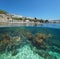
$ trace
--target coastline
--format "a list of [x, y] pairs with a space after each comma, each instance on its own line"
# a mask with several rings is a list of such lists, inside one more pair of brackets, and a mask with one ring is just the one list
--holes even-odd
[[34, 22], [0, 22], [0, 27], [11, 26], [35, 26], [42, 25], [44, 23]]

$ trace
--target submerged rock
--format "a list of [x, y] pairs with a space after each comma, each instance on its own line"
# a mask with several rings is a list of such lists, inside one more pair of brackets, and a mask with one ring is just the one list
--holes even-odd
[[40, 50], [36, 52], [45, 59], [57, 59], [57, 57], [49, 54], [48, 51]]
[[14, 43], [22, 41], [20, 40], [22, 39], [18, 36], [14, 36], [13, 38], [12, 36], [10, 41]]
[[31, 32], [27, 32], [27, 35], [26, 35], [28, 39], [33, 40], [32, 38], [34, 38], [32, 33]]
[[18, 48], [15, 48], [19, 46], [21, 41], [21, 37], [19, 36], [15, 36], [13, 37], [7, 34], [0, 34], [2, 35], [2, 39], [0, 41], [0, 52], [6, 51], [9, 52], [7, 51], [12, 51], [12, 50], [16, 49]]
[[13, 56], [17, 55], [18, 51], [16, 50], [14, 50], [11, 52], [12, 56]]
[[49, 49], [49, 46], [47, 42], [46, 43], [47, 38], [46, 34], [38, 33], [37, 33], [34, 38], [34, 42], [35, 40], [34, 45], [35, 46], [39, 49], [44, 49], [45, 51], [48, 47]]
[[46, 37], [50, 38], [54, 36], [52, 34], [47, 34], [49, 35]]
[[36, 37], [40, 39], [46, 39], [46, 34], [42, 33], [36, 33]]

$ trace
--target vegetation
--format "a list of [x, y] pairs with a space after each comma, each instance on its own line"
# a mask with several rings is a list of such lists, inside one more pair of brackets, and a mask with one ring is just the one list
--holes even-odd
[[0, 15], [1, 18], [4, 18], [2, 17], [4, 16]]
[[48, 23], [50, 21], [46, 20], [45, 19], [45, 23]]
[[[23, 20], [23, 21], [27, 20], [35, 22], [46, 23], [50, 22], [47, 20], [44, 21], [43, 19], [37, 19], [36, 17], [33, 19], [32, 19], [25, 17], [24, 18], [12, 17], [13, 20]], [[0, 14], [1, 14], [6, 14], [7, 16], [8, 12], [4, 10], [0, 10]], [[1, 17], [3, 16], [0, 15], [0, 16]], [[8, 17], [7, 19], [9, 19]], [[12, 16], [12, 15], [11, 14], [11, 16]]]
[[36, 20], [38, 18], [35, 17], [34, 19]]
[[17, 20], [22, 20], [22, 18], [12, 17], [12, 19]]
[[40, 23], [44, 23], [44, 20], [42, 19], [39, 20]]
[[0, 10], [0, 14], [7, 14], [9, 13], [4, 10]]

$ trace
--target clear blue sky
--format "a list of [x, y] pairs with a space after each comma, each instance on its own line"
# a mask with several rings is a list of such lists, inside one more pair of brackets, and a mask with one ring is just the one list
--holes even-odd
[[10, 13], [21, 15], [31, 17], [35, 17], [45, 19], [60, 19], [60, 0], [0, 0], [0, 9], [2, 9], [8, 11]]

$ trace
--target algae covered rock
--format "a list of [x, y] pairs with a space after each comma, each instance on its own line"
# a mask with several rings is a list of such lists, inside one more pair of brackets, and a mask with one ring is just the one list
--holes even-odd
[[6, 33], [4, 34], [5, 33], [1, 34], [0, 35], [1, 35], [0, 46], [0, 50], [1, 52], [7, 50], [7, 51], [11, 51], [15, 49], [16, 49], [16, 47], [20, 44], [21, 38], [20, 36], [15, 36], [13, 37]]
[[40, 39], [46, 39], [46, 34], [42, 33], [36, 33], [36, 37]]
[[27, 38], [31, 39], [30, 38], [32, 39], [33, 38], [33, 34], [31, 32], [27, 32], [27, 36], [26, 34]]
[[13, 56], [17, 55], [18, 51], [16, 50], [14, 50], [11, 52], [12, 56]]
[[27, 34], [27, 38], [28, 38], [31, 43], [32, 41], [33, 46], [34, 46], [39, 49], [44, 49], [45, 50], [50, 48], [49, 44], [47, 43], [48, 39], [48, 36], [51, 37], [51, 34], [47, 35], [44, 33], [39, 33], [33, 34], [29, 32]]
[[14, 36], [13, 38], [12, 36], [10, 41], [16, 43], [14, 42], [18, 42], [22, 39], [18, 36]]

